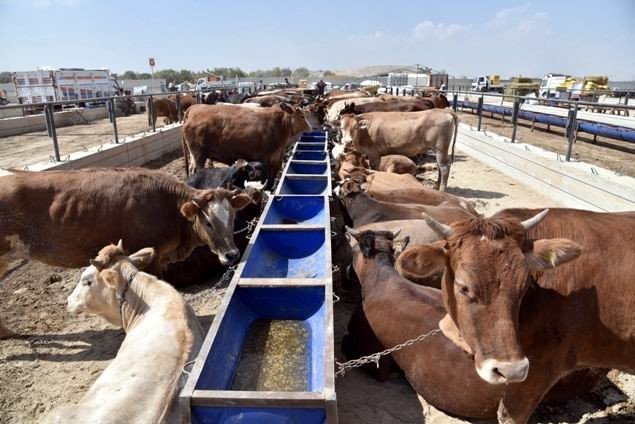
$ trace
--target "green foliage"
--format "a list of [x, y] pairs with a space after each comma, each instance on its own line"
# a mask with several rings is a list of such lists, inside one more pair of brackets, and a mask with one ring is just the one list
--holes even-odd
[[294, 70], [292, 74], [294, 77], [295, 78], [308, 78], [310, 74], [310, 71], [305, 67], [299, 67]]
[[12, 73], [10, 72], [0, 72], [0, 83], [8, 83], [12, 82]]
[[335, 73], [329, 70], [325, 70], [323, 73], [324, 77], [332, 76], [336, 74]]

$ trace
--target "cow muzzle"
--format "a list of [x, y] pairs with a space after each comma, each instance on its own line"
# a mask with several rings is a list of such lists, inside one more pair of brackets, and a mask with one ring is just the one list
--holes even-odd
[[527, 378], [529, 367], [529, 361], [526, 357], [516, 361], [498, 361], [494, 359], [487, 359], [475, 368], [481, 378], [490, 384], [503, 384], [521, 382]]
[[219, 255], [219, 259], [222, 265], [226, 266], [230, 266], [235, 264], [238, 260], [240, 257], [240, 251], [237, 249], [236, 249], [228, 251], [226, 254]]

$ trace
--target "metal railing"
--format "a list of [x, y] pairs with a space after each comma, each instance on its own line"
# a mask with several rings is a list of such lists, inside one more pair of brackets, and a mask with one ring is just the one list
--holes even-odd
[[[587, 101], [565, 100], [549, 98], [545, 98], [486, 92], [447, 90], [445, 93], [452, 97], [450, 104], [453, 110], [457, 111], [459, 104], [459, 95], [465, 95], [469, 103], [474, 103], [470, 98], [477, 97], [475, 109], [478, 117], [477, 131], [481, 131], [485, 96], [497, 98], [501, 98], [500, 106], [503, 106], [504, 101], [510, 99], [512, 103], [511, 112], [511, 119], [512, 129], [511, 142], [514, 143], [516, 139], [516, 132], [522, 103], [528, 102], [543, 104], [548, 106], [564, 108], [568, 110], [565, 127], [565, 135], [568, 144], [567, 146], [566, 161], [570, 161], [573, 145], [576, 141], [579, 128], [578, 110], [586, 108], [608, 110], [627, 111], [635, 111], [635, 105], [628, 105], [605, 103], [600, 103]], [[594, 143], [597, 139], [597, 134], [594, 134]], [[505, 112], [503, 112], [503, 122], [505, 117]], [[610, 125], [602, 123], [595, 121], [599, 124]]]
[[[140, 94], [63, 100], [48, 102], [21, 104], [11, 104], [0, 107], [0, 111], [9, 110], [21, 109], [23, 112], [23, 116], [28, 116], [24, 112], [27, 111], [31, 112], [36, 111], [42, 113], [35, 113], [29, 115], [43, 115], [45, 120], [47, 133], [52, 142], [53, 148], [53, 154], [50, 161], [62, 162], [61, 157], [55, 121], [55, 113], [58, 111], [65, 111], [64, 106], [76, 106], [89, 104], [94, 105], [103, 105], [106, 109], [109, 120], [112, 126], [113, 141], [116, 145], [120, 143], [117, 122], [117, 102], [126, 101], [144, 101], [149, 109], [146, 112], [151, 116], [153, 115], [154, 99], [170, 96], [175, 96], [177, 110], [178, 122], [182, 122], [183, 117], [183, 113], [181, 105], [181, 99], [183, 95], [193, 95], [197, 98], [197, 103], [201, 103], [203, 91], [192, 90], [188, 91], [177, 91], [161, 93]], [[156, 132], [155, 119], [149, 119], [152, 132]]]

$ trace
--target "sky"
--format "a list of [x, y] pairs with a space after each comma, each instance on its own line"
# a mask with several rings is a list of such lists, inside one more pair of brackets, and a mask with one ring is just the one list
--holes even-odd
[[282, 67], [337, 70], [373, 65], [425, 65], [456, 77], [499, 74], [505, 78], [516, 75], [540, 77], [549, 72], [583, 75], [608, 75], [611, 80], [635, 80], [635, 1], [624, 0], [534, 1], [406, 1], [402, 0], [374, 1], [293, 0], [245, 1], [237, 0], [220, 2], [189, 0], [175, 1], [31, 0], [0, 0], [0, 71], [34, 70], [39, 66], [105, 68], [121, 73], [126, 70], [149, 71], [148, 58], [155, 57], [157, 69], [169, 68], [199, 70], [207, 68], [238, 66], [246, 70]]

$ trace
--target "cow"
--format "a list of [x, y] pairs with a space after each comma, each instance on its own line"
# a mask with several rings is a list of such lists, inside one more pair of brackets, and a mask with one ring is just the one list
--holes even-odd
[[342, 201], [351, 220], [356, 227], [362, 225], [383, 221], [421, 218], [421, 213], [426, 213], [444, 223], [448, 223], [469, 218], [475, 215], [462, 207], [465, 202], [454, 202], [449, 201], [436, 205], [408, 204], [389, 203], [374, 199], [363, 191], [360, 184], [351, 180], [346, 180], [339, 188], [338, 195]]
[[414, 161], [405, 156], [401, 155], [384, 155], [386, 156], [381, 156], [380, 161], [378, 166], [378, 170], [391, 173], [416, 175], [418, 168]]
[[182, 374], [185, 366], [196, 357], [204, 338], [204, 333], [193, 310], [176, 290], [168, 284], [142, 271], [151, 262], [154, 249], [146, 248], [129, 255], [125, 254], [121, 241], [117, 246], [106, 246], [82, 273], [78, 283], [67, 302], [68, 312], [96, 314], [114, 325], [123, 327], [126, 335], [117, 354], [77, 404], [63, 406], [55, 409], [42, 421], [49, 424], [86, 423], [155, 423], [180, 421], [180, 416], [177, 395], [184, 381]]
[[187, 184], [194, 188], [200, 189], [232, 186], [238, 188], [245, 188], [245, 182], [259, 182], [266, 185], [267, 179], [267, 172], [263, 163], [258, 161], [254, 161], [248, 162], [243, 159], [238, 159], [233, 165], [223, 168], [209, 168], [201, 169], [187, 179]]
[[436, 108], [443, 109], [447, 108], [449, 104], [445, 96], [434, 96], [425, 98], [421, 97], [407, 98], [402, 97], [395, 99], [376, 98], [376, 101], [360, 104], [353, 101], [347, 105], [339, 112], [340, 116], [346, 114], [353, 114], [357, 115], [372, 112], [410, 112], [430, 110]]
[[[325, 123], [332, 127], [338, 127], [340, 124], [340, 111], [350, 103], [349, 99], [334, 98], [332, 102], [327, 102]], [[377, 101], [377, 98], [368, 97], [364, 98], [356, 98], [355, 103], [358, 105]]]
[[399, 174], [384, 172], [373, 172], [366, 177], [366, 180], [362, 187], [370, 196], [378, 200], [396, 203], [412, 203], [432, 205], [438, 205], [445, 202], [449, 202], [460, 205], [467, 210], [475, 214], [477, 214], [470, 202], [452, 194], [435, 190], [422, 185], [415, 177], [409, 174]]
[[283, 103], [269, 108], [254, 110], [238, 106], [224, 105], [196, 105], [188, 110], [182, 130], [182, 141], [187, 175], [205, 167], [207, 159], [228, 163], [232, 163], [239, 158], [262, 161], [268, 169], [268, 180], [272, 183], [281, 166], [286, 147], [302, 133], [310, 130], [311, 126], [302, 110]]
[[[417, 337], [428, 334], [427, 338], [406, 348], [392, 352], [390, 356], [403, 372], [413, 389], [433, 406], [454, 415], [478, 419], [495, 418], [498, 404], [505, 391], [506, 387], [487, 384], [481, 379], [474, 368], [473, 360], [449, 339], [438, 333], [439, 323], [446, 313], [441, 292], [432, 288], [416, 285], [401, 277], [394, 268], [393, 233], [384, 231], [361, 231], [348, 229], [349, 238], [354, 258], [352, 264], [361, 284], [363, 300], [354, 313], [348, 326], [349, 333], [342, 342], [343, 350], [350, 359], [375, 353]], [[584, 372], [572, 380], [563, 382], [553, 389], [555, 396], [562, 400], [587, 392], [598, 380], [598, 374]], [[379, 362], [377, 368], [373, 363], [369, 368], [379, 380], [385, 379], [390, 372], [391, 362], [385, 355]]]
[[[196, 95], [190, 94], [186, 94], [184, 95], [180, 95], [179, 100], [182, 112], [183, 113], [185, 113], [189, 108], [195, 104], [197, 104], [197, 99]], [[167, 98], [172, 101], [176, 104], [176, 96], [171, 95]]]
[[[152, 270], [158, 273], [166, 264], [183, 260], [198, 246], [205, 245], [218, 256], [223, 264], [230, 265], [239, 260], [240, 252], [234, 244], [233, 227], [235, 212], [252, 202], [249, 196], [240, 192], [223, 189], [195, 190], [162, 171], [127, 169], [88, 169], [73, 171], [56, 171], [38, 172], [16, 171], [0, 179], [0, 278], [5, 274], [11, 261], [21, 259], [32, 259], [54, 266], [81, 267], [99, 251], [100, 247], [124, 237], [130, 249], [136, 250], [149, 245], [155, 248], [157, 260]], [[11, 336], [11, 332], [0, 324], [0, 338]]]
[[156, 120], [159, 115], [165, 117], [164, 122], [167, 124], [172, 124], [178, 122], [178, 117], [176, 103], [175, 101], [166, 97], [156, 98], [151, 99], [150, 96], [147, 101], [148, 125], [151, 127], [156, 125]]
[[[372, 169], [377, 169], [381, 156], [391, 154], [400, 154], [411, 157], [424, 153], [429, 149], [435, 149], [438, 166], [438, 176], [436, 184], [436, 188], [441, 191], [445, 191], [449, 177], [450, 168], [454, 155], [454, 147], [458, 130], [458, 116], [451, 110], [434, 109], [421, 112], [375, 112], [358, 115], [346, 114], [341, 118], [342, 140], [343, 145], [352, 144], [355, 150], [368, 155]], [[450, 145], [452, 145], [452, 154], [448, 155]]]
[[444, 301], [448, 313], [444, 332], [474, 354], [475, 367], [480, 377], [489, 384], [508, 385], [498, 411], [499, 421], [506, 423], [525, 423], [545, 394], [562, 375], [581, 368], [610, 368], [635, 373], [635, 326], [633, 278], [635, 274], [635, 212], [604, 213], [567, 209], [538, 210], [534, 209], [507, 209], [499, 212], [490, 218], [476, 217], [447, 226], [428, 216], [423, 217], [446, 241], [444, 248], [446, 267], [442, 282]]

